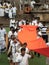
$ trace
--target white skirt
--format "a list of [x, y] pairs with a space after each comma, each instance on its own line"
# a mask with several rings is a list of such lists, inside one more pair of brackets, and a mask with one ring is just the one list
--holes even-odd
[[0, 42], [0, 49], [4, 49], [6, 46], [5, 41], [3, 40], [1, 41]]
[[16, 61], [17, 59], [18, 54], [14, 53], [12, 53], [12, 59], [13, 63], [18, 62]]
[[12, 18], [12, 13], [13, 12], [9, 13], [9, 18]]

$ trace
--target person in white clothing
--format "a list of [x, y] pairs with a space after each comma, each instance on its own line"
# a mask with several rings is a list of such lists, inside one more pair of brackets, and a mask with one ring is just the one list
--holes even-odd
[[26, 20], [22, 19], [20, 19], [19, 22], [19, 26], [24, 25], [26, 25]]
[[21, 20], [19, 20], [19, 26], [23, 25], [25, 23]]
[[3, 29], [3, 25], [1, 25], [0, 30], [0, 39], [1, 51], [4, 51], [6, 48], [6, 43], [5, 45], [6, 37], [6, 31], [4, 27]]
[[19, 49], [20, 44], [18, 40], [17, 41], [16, 37], [14, 37], [12, 42], [10, 42], [10, 45], [8, 53], [11, 51], [12, 55], [12, 59], [13, 65], [15, 65], [16, 61], [16, 57], [18, 57], [14, 55], [19, 52], [16, 51]]
[[41, 37], [42, 37], [42, 32], [41, 32], [39, 27], [35, 30], [37, 30], [37, 39]]
[[17, 63], [18, 61], [18, 65], [29, 65], [28, 60], [28, 59], [33, 57], [33, 56], [25, 53], [25, 50], [27, 49], [23, 48], [22, 47], [21, 52], [18, 56], [16, 60]]
[[17, 9], [13, 4], [12, 9], [13, 18], [15, 18], [17, 13], [16, 14]]
[[19, 24], [18, 20], [16, 21], [15, 22], [15, 30], [18, 26], [18, 22]]
[[18, 35], [18, 28], [16, 28], [14, 34], [17, 38]]
[[33, 16], [33, 18], [31, 22], [30, 21], [30, 25], [34, 25], [37, 26], [37, 18]]
[[22, 25], [26, 25], [26, 20], [22, 19], [21, 22], [22, 20]]
[[10, 6], [8, 15], [11, 20], [12, 16], [12, 6], [11, 8]]
[[[14, 28], [12, 27], [10, 27], [10, 31], [8, 33], [8, 40], [7, 51], [9, 50], [10, 44], [11, 43], [12, 44], [14, 36], [15, 38], [14, 33]], [[7, 60], [11, 60], [9, 57], [10, 57], [11, 53], [10, 54], [9, 52], [8, 57], [9, 59]], [[10, 62], [11, 62], [12, 61], [10, 61]]]
[[8, 33], [8, 37], [10, 41], [11, 35], [14, 35], [14, 28], [12, 27], [10, 27], [10, 31]]
[[0, 16], [3, 17], [4, 15], [4, 8], [1, 7], [3, 7], [3, 3], [1, 1], [0, 4]]
[[15, 19], [13, 17], [10, 21], [10, 27], [14, 27], [15, 29]]

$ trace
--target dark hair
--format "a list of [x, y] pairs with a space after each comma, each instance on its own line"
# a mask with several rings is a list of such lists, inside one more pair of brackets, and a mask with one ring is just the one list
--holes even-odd
[[37, 17], [37, 20], [40, 20], [40, 17]]
[[26, 41], [23, 45], [27, 45]]
[[15, 27], [11, 26], [10, 29], [14, 28]]
[[9, 28], [11, 29], [9, 30], [14, 29], [11, 31], [15, 32], [15, 30], [13, 26]]
[[40, 32], [40, 28], [38, 26], [36, 30], [39, 30]]
[[15, 31], [18, 31], [20, 29], [16, 28]]
[[10, 1], [7, 2], [10, 4]]
[[14, 41], [16, 39], [15, 35], [11, 35], [11, 37]]
[[21, 48], [21, 52], [27, 50], [25, 48]]

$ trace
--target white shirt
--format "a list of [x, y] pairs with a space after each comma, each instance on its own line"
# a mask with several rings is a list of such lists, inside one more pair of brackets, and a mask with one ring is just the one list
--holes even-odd
[[14, 35], [17, 36], [18, 36], [18, 34], [15, 30]]
[[38, 27], [43, 27], [43, 25], [40, 21], [38, 24]]
[[36, 25], [37, 27], [37, 20], [33, 20], [31, 25]]
[[0, 16], [4, 16], [4, 9], [2, 8], [0, 8]]
[[11, 38], [11, 35], [13, 35], [17, 36], [19, 34], [16, 32], [12, 33], [12, 31], [9, 31], [8, 34], [8, 38]]
[[15, 29], [16, 29], [18, 25], [18, 21], [16, 21], [15, 24]]
[[12, 31], [9, 31], [8, 34], [8, 38], [11, 38], [11, 35], [13, 35]]
[[26, 24], [26, 20], [22, 20], [24, 19], [20, 20], [24, 23], [25, 26]]
[[23, 25], [22, 24], [22, 21], [19, 21], [19, 26]]
[[16, 14], [17, 7], [16, 9], [16, 7], [12, 7], [12, 12]]
[[12, 9], [9, 9], [9, 18], [12, 18]]
[[17, 61], [20, 62], [18, 65], [30, 65], [28, 63], [28, 59], [32, 57], [30, 56], [32, 55], [26, 54], [23, 56], [22, 57], [20, 53], [17, 58]]
[[0, 40], [5, 40], [4, 36], [6, 33], [6, 31], [3, 27], [2, 31], [0, 28]]
[[19, 43], [20, 44], [17, 40], [17, 43], [15, 43], [12, 41], [11, 43], [10, 41], [10, 45], [12, 48], [12, 53], [16, 54], [15, 53], [15, 51], [17, 51], [19, 47]]
[[19, 21], [19, 26], [24, 25], [26, 25], [26, 21], [22, 19], [23, 20]]
[[9, 8], [5, 8], [5, 13], [9, 13]]
[[15, 25], [15, 20], [14, 19], [12, 20], [11, 18], [10, 23], [10, 27], [13, 27], [11, 26], [15, 27], [15, 26], [14, 23]]

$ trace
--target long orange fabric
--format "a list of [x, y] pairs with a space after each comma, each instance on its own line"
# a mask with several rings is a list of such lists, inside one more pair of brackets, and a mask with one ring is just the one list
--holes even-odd
[[27, 47], [31, 50], [32, 50], [45, 56], [49, 57], [49, 48], [46, 44], [44, 40], [42, 38], [38, 38], [37, 40], [37, 35], [36, 30], [37, 26], [34, 26], [25, 25], [21, 26], [22, 30], [18, 33], [18, 38], [22, 43], [26, 42], [27, 43]]

